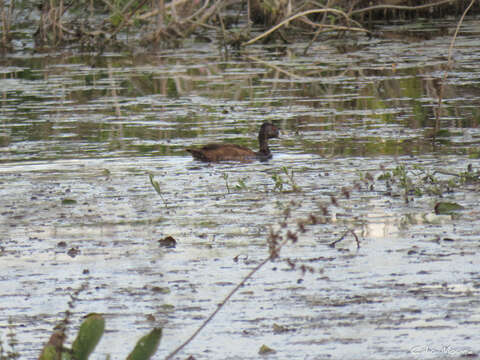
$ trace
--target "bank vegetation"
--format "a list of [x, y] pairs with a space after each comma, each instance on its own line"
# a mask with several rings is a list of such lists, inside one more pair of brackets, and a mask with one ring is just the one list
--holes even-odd
[[[353, 33], [381, 36], [375, 29], [376, 24], [394, 21], [416, 21], [420, 18], [436, 18], [462, 14], [470, 3], [474, 5], [469, 12], [479, 11], [478, 2], [462, 0], [360, 0], [354, 1], [338, 0], [128, 0], [0, 0], [0, 47], [4, 52], [12, 52], [29, 46], [37, 51], [69, 46], [101, 52], [106, 49], [169, 47], [181, 46], [182, 42], [189, 39], [208, 41], [220, 41], [226, 47], [238, 48], [261, 42], [279, 41], [289, 43], [300, 37], [315, 41], [321, 36], [346, 36]], [[32, 29], [26, 39], [25, 28]]]

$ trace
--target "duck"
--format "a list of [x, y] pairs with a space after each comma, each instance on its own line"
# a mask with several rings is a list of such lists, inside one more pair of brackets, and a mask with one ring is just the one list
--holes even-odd
[[279, 138], [279, 129], [272, 122], [264, 122], [260, 128], [258, 137], [259, 145], [259, 151], [256, 152], [246, 147], [238, 145], [226, 143], [211, 143], [199, 148], [188, 148], [185, 150], [192, 155], [194, 159], [205, 162], [236, 161], [252, 161], [256, 159], [261, 161], [265, 161], [273, 157], [268, 145], [268, 140], [272, 138]]

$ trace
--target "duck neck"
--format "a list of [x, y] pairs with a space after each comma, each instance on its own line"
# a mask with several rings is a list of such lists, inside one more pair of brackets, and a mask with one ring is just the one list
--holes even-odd
[[262, 132], [259, 135], [259, 153], [263, 155], [268, 155], [270, 154], [270, 150], [268, 146], [268, 139], [266, 135]]

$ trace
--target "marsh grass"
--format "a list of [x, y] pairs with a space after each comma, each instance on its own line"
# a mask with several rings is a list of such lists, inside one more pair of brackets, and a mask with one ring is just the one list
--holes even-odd
[[[289, 170], [286, 166], [283, 166], [279, 172], [275, 172], [272, 176], [272, 179], [274, 183], [274, 191], [283, 192], [301, 192], [301, 188], [296, 182], [294, 178], [294, 173], [293, 169]], [[284, 176], [285, 174], [285, 179], [282, 175], [282, 172]], [[290, 187], [288, 190], [287, 186]]]
[[[282, 166], [280, 170], [276, 170], [271, 176], [273, 183], [273, 191], [276, 192], [288, 193], [293, 192], [302, 192], [301, 188], [296, 182], [294, 178], [294, 173], [293, 169], [289, 170], [286, 166]], [[233, 189], [240, 191], [247, 191], [268, 192], [269, 190], [268, 185], [261, 189], [250, 186], [247, 183], [250, 178], [249, 176], [239, 177], [241, 178], [236, 179], [236, 183], [233, 187], [230, 180], [230, 176], [227, 172], [223, 172], [221, 176], [225, 183], [227, 194], [231, 193]]]
[[228, 195], [230, 192], [230, 188], [228, 180], [229, 176], [230, 175], [226, 172], [225, 171], [222, 175], [223, 180], [224, 179], [226, 188]]
[[6, 348], [2, 340], [1, 333], [0, 336], [0, 360], [7, 360], [20, 359], [20, 354], [14, 349], [18, 343], [16, 336], [16, 329], [14, 324], [11, 318], [9, 318], [8, 331], [6, 337], [7, 339]]

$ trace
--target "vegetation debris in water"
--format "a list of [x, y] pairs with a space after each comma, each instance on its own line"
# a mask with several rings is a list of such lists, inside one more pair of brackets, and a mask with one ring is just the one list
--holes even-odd
[[177, 242], [172, 236], [168, 236], [164, 238], [159, 240], [158, 241], [159, 245], [166, 248], [175, 248], [177, 243]]
[[267, 355], [276, 353], [276, 351], [268, 346], [264, 344], [260, 347], [260, 348], [258, 352], [259, 355]]

